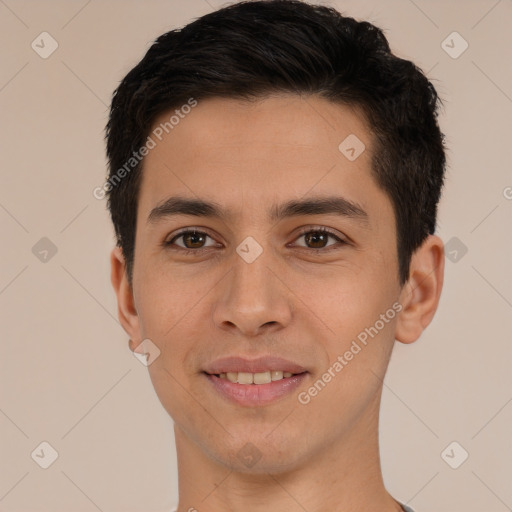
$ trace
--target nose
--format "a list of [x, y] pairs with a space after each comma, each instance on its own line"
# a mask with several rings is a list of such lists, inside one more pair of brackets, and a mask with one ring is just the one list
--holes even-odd
[[218, 294], [213, 313], [214, 324], [219, 328], [230, 331], [237, 331], [246, 337], [254, 337], [266, 332], [272, 332], [282, 329], [291, 322], [293, 309], [292, 304], [293, 295], [279, 277], [275, 267], [264, 252], [255, 261], [249, 263], [237, 256], [232, 269], [224, 278], [217, 290]]

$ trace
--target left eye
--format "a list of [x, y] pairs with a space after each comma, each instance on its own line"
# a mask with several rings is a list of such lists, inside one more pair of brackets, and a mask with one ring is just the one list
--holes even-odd
[[[300, 234], [298, 238], [304, 238], [306, 245], [300, 245], [298, 246], [314, 249], [322, 249], [328, 247], [335, 244], [326, 244], [329, 238], [333, 239], [337, 242], [342, 243], [346, 243], [342, 239], [330, 231], [323, 228], [317, 228], [304, 231]], [[320, 244], [320, 246], [314, 246], [312, 247], [306, 244]]]

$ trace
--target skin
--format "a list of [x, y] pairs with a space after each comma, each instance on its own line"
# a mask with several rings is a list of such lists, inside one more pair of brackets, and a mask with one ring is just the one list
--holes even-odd
[[[138, 207], [133, 286], [128, 283], [122, 251], [116, 247], [111, 254], [112, 282], [117, 295], [119, 319], [129, 336], [132, 351], [148, 337], [162, 352], [148, 368], [157, 396], [174, 421], [179, 477], [179, 512], [269, 511], [297, 512], [344, 511], [397, 511], [402, 509], [384, 488], [379, 458], [378, 427], [382, 383], [395, 341], [413, 343], [434, 317], [442, 288], [444, 267], [443, 243], [438, 236], [429, 236], [412, 257], [409, 279], [402, 287], [399, 282], [395, 219], [390, 199], [378, 186], [371, 172], [372, 140], [363, 116], [355, 109], [316, 97], [281, 94], [250, 102], [217, 98], [201, 101], [145, 158]], [[239, 355], [251, 358], [270, 353], [303, 365], [309, 372], [300, 390], [262, 407], [244, 407], [228, 401], [213, 388], [201, 370], [218, 357]], [[348, 216], [317, 214], [270, 221], [266, 215], [270, 206], [291, 200], [338, 195], [359, 205], [367, 214], [366, 222]], [[314, 384], [360, 333], [377, 321], [396, 302], [403, 309], [305, 406], [296, 396]], [[220, 219], [183, 215], [147, 222], [150, 211], [172, 195], [214, 201], [231, 210], [232, 216]], [[352, 163], [337, 148], [349, 134], [355, 134], [367, 147]], [[264, 251], [251, 265], [240, 257], [235, 248], [250, 235]], [[339, 243], [335, 238], [309, 239], [298, 231], [304, 227], [325, 227], [347, 243]], [[174, 240], [174, 246], [163, 247], [181, 228], [196, 227], [209, 235], [201, 241], [182, 237]], [[237, 455], [249, 441], [262, 458], [249, 469]], [[188, 248], [208, 247], [201, 255], [187, 255], [179, 251]], [[168, 113], [155, 120], [155, 126], [170, 117]]]

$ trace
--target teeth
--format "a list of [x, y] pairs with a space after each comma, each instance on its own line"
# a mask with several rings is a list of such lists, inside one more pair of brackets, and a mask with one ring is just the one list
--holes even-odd
[[239, 384], [252, 384], [254, 375], [251, 373], [242, 372], [238, 372], [238, 378], [237, 380]]
[[257, 373], [254, 374], [253, 379], [254, 384], [262, 384], [269, 383], [272, 381], [271, 377], [271, 373], [272, 372], [268, 371], [267, 372]]
[[294, 374], [290, 372], [276, 371], [268, 371], [257, 373], [239, 372], [231, 372], [221, 373], [218, 377], [228, 380], [233, 383], [246, 384], [264, 384], [290, 377]]

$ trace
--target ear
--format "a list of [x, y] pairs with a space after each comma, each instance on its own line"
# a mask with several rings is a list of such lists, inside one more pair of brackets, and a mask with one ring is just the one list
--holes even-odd
[[403, 309], [398, 316], [395, 337], [399, 341], [403, 343], [411, 343], [417, 340], [423, 331], [430, 323], [433, 318], [437, 308], [442, 290], [444, 275], [444, 248], [442, 240], [437, 235], [429, 235], [423, 243], [413, 254], [411, 260], [409, 278], [403, 287], [400, 296], [400, 303]]
[[139, 345], [141, 341], [139, 317], [134, 304], [133, 290], [129, 283], [126, 271], [126, 262], [120, 247], [116, 246], [112, 251], [110, 256], [111, 268], [111, 281], [117, 297], [118, 309], [118, 317], [122, 326], [130, 337], [129, 345], [132, 351]]

